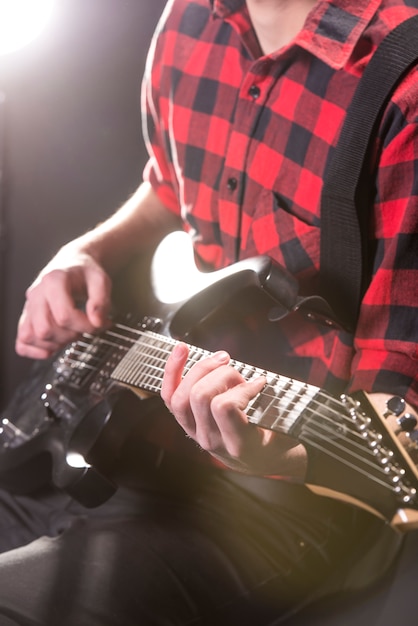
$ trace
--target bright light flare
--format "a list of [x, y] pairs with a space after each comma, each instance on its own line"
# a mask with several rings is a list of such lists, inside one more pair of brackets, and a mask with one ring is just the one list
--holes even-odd
[[46, 24], [51, 14], [54, 0], [0, 0], [0, 54], [6, 54], [18, 49], [30, 42], [39, 34]]

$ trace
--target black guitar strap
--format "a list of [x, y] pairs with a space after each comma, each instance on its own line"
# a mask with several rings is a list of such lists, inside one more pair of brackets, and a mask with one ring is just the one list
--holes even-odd
[[339, 141], [327, 171], [321, 199], [321, 292], [331, 305], [341, 323], [349, 329], [355, 328], [360, 302], [371, 276], [373, 251], [368, 249], [367, 226], [370, 208], [374, 192], [368, 156], [373, 144], [374, 134], [391, 94], [399, 81], [418, 59], [418, 15], [403, 22], [387, 36], [379, 46], [370, 61], [359, 84], [347, 113]]

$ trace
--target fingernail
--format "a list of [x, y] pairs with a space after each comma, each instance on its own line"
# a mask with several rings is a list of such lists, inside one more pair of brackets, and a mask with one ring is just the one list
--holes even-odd
[[175, 345], [172, 351], [172, 354], [174, 358], [181, 359], [184, 357], [185, 349], [185, 348], [184, 344], [180, 343], [179, 343]]
[[230, 358], [230, 355], [225, 351], [217, 351], [213, 355], [216, 360], [221, 363], [229, 362]]

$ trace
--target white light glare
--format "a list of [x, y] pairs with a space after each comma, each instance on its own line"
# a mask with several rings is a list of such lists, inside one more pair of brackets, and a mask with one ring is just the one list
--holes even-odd
[[20, 48], [28, 43], [38, 35], [45, 25], [51, 13], [54, 0], [0, 0], [0, 54], [5, 54]]
[[66, 456], [66, 461], [69, 466], [75, 468], [86, 468], [91, 466], [86, 462], [84, 458], [80, 453], [69, 451]]

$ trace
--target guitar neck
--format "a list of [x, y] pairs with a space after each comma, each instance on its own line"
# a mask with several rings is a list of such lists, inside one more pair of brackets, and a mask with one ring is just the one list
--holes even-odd
[[[240, 372], [244, 379], [248, 381], [256, 377], [265, 376], [266, 380], [266, 385], [256, 398], [250, 402], [246, 412], [249, 421], [262, 427], [286, 434], [291, 434], [296, 424], [311, 403], [320, 392], [318, 388], [275, 373], [269, 372], [254, 366], [232, 359], [229, 365]], [[174, 347], [179, 342], [175, 340], [150, 331], [146, 331], [141, 333], [134, 343], [115, 367], [110, 376], [113, 380], [149, 394], [160, 394], [165, 364]], [[211, 355], [211, 352], [195, 346], [189, 345], [189, 354], [185, 369], [185, 374], [199, 361]]]
[[[238, 370], [246, 381], [262, 375], [267, 379], [264, 388], [249, 404], [245, 410], [250, 423], [293, 437], [305, 446], [308, 456], [307, 484], [319, 493], [351, 502], [387, 519], [394, 526], [404, 529], [418, 526], [418, 472], [405, 450], [361, 392], [337, 398], [317, 387], [231, 359], [230, 365]], [[160, 395], [165, 363], [178, 341], [154, 331], [160, 329], [160, 320], [145, 317], [139, 327], [119, 323], [97, 335], [85, 335], [65, 351], [59, 362], [60, 378], [70, 382], [73, 388], [104, 396], [114, 383], [127, 386], [141, 396]], [[185, 368], [185, 374], [198, 362], [213, 353], [189, 344], [190, 353]]]

